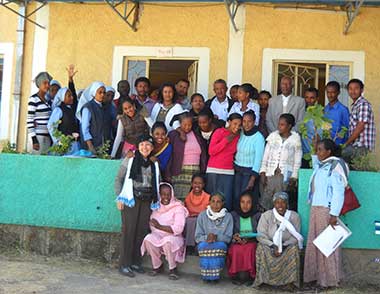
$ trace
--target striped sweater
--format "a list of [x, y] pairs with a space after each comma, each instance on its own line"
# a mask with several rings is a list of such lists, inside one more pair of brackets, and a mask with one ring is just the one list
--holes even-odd
[[27, 125], [28, 129], [28, 134], [33, 138], [33, 143], [37, 143], [36, 135], [45, 136], [49, 136], [47, 125], [51, 112], [51, 107], [49, 102], [43, 102], [38, 95], [39, 94], [34, 94], [29, 98], [28, 107]]

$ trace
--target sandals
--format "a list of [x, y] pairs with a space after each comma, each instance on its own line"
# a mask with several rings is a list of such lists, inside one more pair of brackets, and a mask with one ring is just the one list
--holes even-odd
[[178, 280], [179, 278], [179, 276], [176, 268], [175, 268], [171, 270], [170, 271], [169, 276], [168, 276], [170, 280]]
[[164, 270], [163, 265], [163, 263], [159, 268], [155, 269], [152, 269], [149, 273], [148, 271], [148, 275], [154, 277], [152, 276], [156, 276], [162, 273], [163, 273]]

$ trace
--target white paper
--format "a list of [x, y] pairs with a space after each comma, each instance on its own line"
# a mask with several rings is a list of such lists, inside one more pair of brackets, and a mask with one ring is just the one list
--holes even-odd
[[338, 218], [338, 225], [334, 226], [335, 229], [333, 229], [330, 224], [313, 242], [316, 247], [327, 257], [328, 257], [347, 239], [352, 233]]

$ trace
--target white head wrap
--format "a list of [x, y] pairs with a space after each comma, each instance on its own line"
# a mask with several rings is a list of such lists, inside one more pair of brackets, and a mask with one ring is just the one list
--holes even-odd
[[79, 100], [77, 109], [76, 113], [76, 117], [77, 117], [80, 122], [81, 120], [81, 112], [83, 108], [84, 105], [89, 102], [95, 97], [97, 90], [101, 87], [105, 87], [104, 83], [97, 81], [95, 82], [94, 82], [88, 87], [84, 90]]

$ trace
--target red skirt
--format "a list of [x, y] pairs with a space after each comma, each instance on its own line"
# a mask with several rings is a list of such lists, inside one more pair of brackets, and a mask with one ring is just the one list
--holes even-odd
[[243, 245], [237, 244], [233, 244], [229, 247], [227, 259], [228, 273], [231, 277], [235, 276], [238, 272], [247, 272], [251, 275], [249, 276], [254, 279], [256, 275], [256, 248], [257, 244], [254, 242], [250, 242]]

